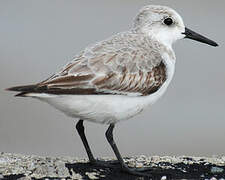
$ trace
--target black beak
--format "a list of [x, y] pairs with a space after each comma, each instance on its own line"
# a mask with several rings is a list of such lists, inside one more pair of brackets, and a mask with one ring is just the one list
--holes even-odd
[[207, 45], [215, 46], [215, 47], [219, 45], [215, 42], [195, 32], [187, 28], [185, 28], [185, 32], [183, 34], [187, 35], [184, 37], [187, 38], [198, 41], [204, 43], [209, 44]]

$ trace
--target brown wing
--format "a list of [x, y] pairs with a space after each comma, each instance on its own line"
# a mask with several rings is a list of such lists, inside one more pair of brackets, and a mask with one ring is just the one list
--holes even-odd
[[112, 73], [105, 76], [96, 77], [93, 75], [73, 76], [59, 77], [49, 81], [42, 83], [38, 85], [41, 92], [56, 94], [97, 94], [133, 94], [133, 93], [141, 95], [148, 95], [153, 93], [157, 91], [162, 85], [166, 79], [166, 71], [165, 66], [162, 62], [160, 65], [156, 67], [150, 72], [144, 72], [140, 71], [134, 74], [130, 74], [125, 71], [124, 74], [120, 74]]
[[161, 55], [158, 50], [159, 48], [154, 41], [150, 41], [147, 37], [140, 35], [130, 33], [122, 33], [88, 48], [81, 52], [79, 56], [75, 57], [73, 61], [67, 65], [58, 73], [37, 85], [35, 92], [58, 94], [120, 94], [127, 95], [131, 94], [140, 95], [146, 95], [151, 94], [158, 90], [166, 80], [166, 68], [164, 64]]

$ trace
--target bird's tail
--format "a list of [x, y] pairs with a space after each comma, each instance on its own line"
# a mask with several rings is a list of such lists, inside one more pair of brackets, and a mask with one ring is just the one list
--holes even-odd
[[38, 92], [38, 86], [36, 85], [27, 85], [23, 86], [17, 86], [5, 89], [8, 91], [16, 91], [21, 93], [15, 95], [15, 96], [26, 97], [26, 94], [30, 93], [34, 93]]

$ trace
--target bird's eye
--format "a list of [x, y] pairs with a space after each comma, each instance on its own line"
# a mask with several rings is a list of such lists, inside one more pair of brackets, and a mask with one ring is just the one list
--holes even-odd
[[164, 24], [165, 24], [169, 26], [173, 24], [173, 19], [169, 18], [167, 18], [164, 20]]

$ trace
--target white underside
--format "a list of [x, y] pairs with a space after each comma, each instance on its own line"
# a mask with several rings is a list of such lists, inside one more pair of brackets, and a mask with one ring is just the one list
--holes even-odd
[[32, 93], [27, 95], [30, 97], [37, 98], [42, 101], [46, 102], [54, 107], [59, 110], [63, 112], [68, 116], [103, 124], [116, 123], [120, 121], [129, 119], [143, 111], [146, 107], [155, 103], [165, 92], [173, 76], [175, 68], [175, 60], [170, 60], [167, 56], [165, 63], [167, 67], [167, 80], [159, 90], [155, 93], [151, 95], [147, 96], [139, 96], [115, 95], [61, 95], [39, 94]]

